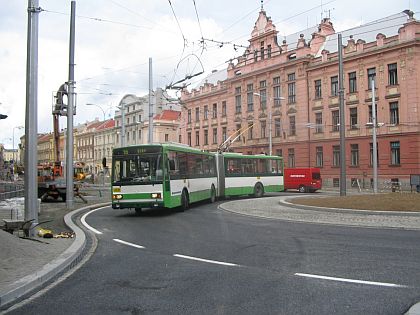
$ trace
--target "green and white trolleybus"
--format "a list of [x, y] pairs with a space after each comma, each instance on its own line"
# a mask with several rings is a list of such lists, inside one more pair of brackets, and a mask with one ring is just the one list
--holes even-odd
[[205, 152], [182, 144], [162, 143], [158, 144], [142, 145], [117, 148], [113, 150], [112, 169], [112, 205], [113, 209], [134, 208], [138, 213], [143, 208], [151, 208], [158, 207], [187, 209], [191, 203], [207, 199], [213, 202], [219, 197], [243, 195], [253, 195], [260, 198], [265, 192], [283, 191], [283, 162], [281, 157], [261, 155], [244, 155], [237, 153], [217, 153]]

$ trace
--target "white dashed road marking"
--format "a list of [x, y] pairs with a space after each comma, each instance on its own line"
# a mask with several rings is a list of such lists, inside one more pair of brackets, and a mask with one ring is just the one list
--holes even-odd
[[377, 282], [360, 280], [341, 278], [332, 277], [319, 275], [300, 273], [295, 273], [294, 275], [296, 276], [312, 278], [327, 280], [334, 281], [345, 282], [361, 284], [372, 285], [380, 286], [393, 287], [399, 287], [403, 288], [408, 286], [390, 283]]
[[146, 248], [143, 246], [128, 242], [118, 239], [112, 239], [116, 242], [126, 245], [137, 248], [142, 249]]
[[173, 256], [175, 257], [187, 259], [192, 260], [209, 263], [222, 265], [229, 266], [235, 266], [239, 267], [240, 265], [235, 264], [231, 263], [217, 261], [213, 260], [209, 260], [195, 257], [178, 254], [174, 254]]

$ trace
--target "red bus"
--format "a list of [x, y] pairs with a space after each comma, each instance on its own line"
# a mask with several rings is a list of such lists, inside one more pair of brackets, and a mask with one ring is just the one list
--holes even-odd
[[322, 188], [322, 181], [320, 172], [320, 168], [284, 168], [284, 190], [291, 189], [297, 189], [300, 193], [310, 192], [314, 192], [317, 190]]

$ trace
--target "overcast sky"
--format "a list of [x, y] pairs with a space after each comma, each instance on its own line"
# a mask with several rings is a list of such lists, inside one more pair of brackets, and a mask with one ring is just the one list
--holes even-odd
[[[261, 7], [260, 0], [194, 0], [176, 0], [77, 0], [76, 5], [76, 24], [75, 73], [77, 100], [77, 112], [75, 124], [98, 118], [103, 120], [103, 113], [98, 107], [85, 105], [91, 103], [99, 105], [104, 109], [106, 118], [112, 117], [115, 107], [125, 94], [146, 95], [148, 90], [148, 59], [153, 57], [153, 88], [162, 87], [197, 72], [225, 69], [227, 60], [243, 53], [243, 48], [234, 49], [233, 45], [222, 45], [206, 40], [204, 48], [200, 43], [201, 38], [247, 46], [249, 37]], [[15, 136], [15, 148], [24, 130], [14, 128], [25, 124], [27, 0], [0, 0], [0, 113], [10, 116], [0, 122], [0, 142], [8, 148], [12, 148], [13, 129]], [[271, 17], [279, 33], [279, 37], [297, 32], [320, 23], [321, 16], [330, 16], [336, 31], [340, 31], [410, 9], [420, 16], [420, 0], [330, 0], [316, 1], [304, 0], [296, 1], [266, 0], [263, 5], [267, 15]], [[38, 132], [52, 132], [52, 107], [53, 93], [68, 79], [70, 0], [38, 0], [43, 11], [39, 15], [39, 49]], [[189, 81], [193, 87], [201, 78], [197, 77]], [[61, 129], [67, 126], [63, 117], [60, 121]]]

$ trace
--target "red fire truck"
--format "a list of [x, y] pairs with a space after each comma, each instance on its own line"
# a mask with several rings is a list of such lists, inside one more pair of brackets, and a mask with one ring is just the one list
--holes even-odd
[[322, 181], [320, 172], [320, 168], [284, 168], [284, 190], [291, 189], [296, 189], [303, 193], [308, 192], [314, 192], [317, 190], [322, 188]]

